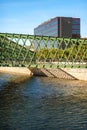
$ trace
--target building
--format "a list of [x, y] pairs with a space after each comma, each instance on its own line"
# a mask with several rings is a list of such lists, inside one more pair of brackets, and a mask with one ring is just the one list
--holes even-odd
[[38, 35], [49, 36], [59, 37], [70, 38], [80, 38], [80, 18], [65, 17], [56, 17], [54, 18], [53, 18], [39, 25], [38, 27], [34, 28], [34, 35]]

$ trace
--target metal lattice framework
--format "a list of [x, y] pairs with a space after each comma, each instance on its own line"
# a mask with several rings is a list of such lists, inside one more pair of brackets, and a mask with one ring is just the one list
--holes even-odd
[[23, 66], [28, 67], [47, 68], [61, 68], [65, 67], [76, 68], [87, 68], [87, 40], [77, 39], [71, 39], [54, 37], [42, 36], [19, 34], [1, 33], [0, 33], [0, 66]]

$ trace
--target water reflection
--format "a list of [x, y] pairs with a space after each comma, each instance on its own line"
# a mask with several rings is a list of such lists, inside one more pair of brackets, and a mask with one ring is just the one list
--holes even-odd
[[87, 82], [79, 81], [57, 80], [59, 79], [53, 78], [48, 78], [35, 77], [30, 79], [24, 83], [20, 84], [12, 84], [5, 86], [5, 88], [1, 91], [0, 92], [0, 124], [1, 130], [86, 130], [87, 128]]
[[58, 91], [62, 93], [62, 95], [66, 96], [70, 95], [79, 97], [77, 96], [81, 96], [82, 99], [83, 96], [87, 96], [87, 81], [72, 80], [59, 80], [56, 78], [41, 78], [39, 79], [42, 84], [48, 84], [46, 85], [54, 89], [55, 87], [55, 91], [58, 90], [60, 90]]

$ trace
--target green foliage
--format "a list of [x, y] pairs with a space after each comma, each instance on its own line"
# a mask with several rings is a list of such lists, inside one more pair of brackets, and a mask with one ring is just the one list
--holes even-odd
[[45, 61], [82, 61], [80, 60], [84, 61], [87, 60], [87, 45], [81, 44], [78, 45], [74, 44], [72, 46], [64, 49], [54, 48], [42, 48], [36, 52], [36, 59], [40, 61], [40, 60]]

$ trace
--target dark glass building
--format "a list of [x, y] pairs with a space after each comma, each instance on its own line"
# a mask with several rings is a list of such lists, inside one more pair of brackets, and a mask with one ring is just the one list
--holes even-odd
[[80, 38], [80, 18], [65, 17], [56, 17], [54, 18], [53, 18], [39, 25], [38, 27], [34, 28], [34, 35], [38, 35], [49, 36], [59, 37], [74, 38]]

